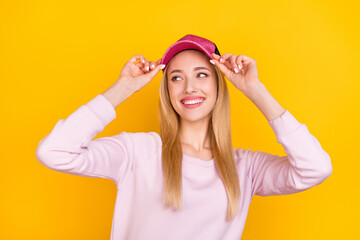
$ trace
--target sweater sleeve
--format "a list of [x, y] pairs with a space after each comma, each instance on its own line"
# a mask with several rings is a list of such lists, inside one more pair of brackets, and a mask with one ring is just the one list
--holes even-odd
[[109, 137], [105, 137], [92, 140], [98, 133], [103, 131], [104, 127], [116, 118], [116, 113], [114, 108], [108, 100], [101, 94], [99, 94], [86, 104], [79, 107], [78, 109], [65, 119], [60, 119], [50, 133], [40, 141], [36, 151], [36, 157], [40, 163], [53, 170], [74, 175], [90, 177], [95, 177], [106, 178], [112, 180], [118, 185], [126, 176], [131, 171], [132, 157], [132, 146], [130, 138], [126, 132], [122, 132], [117, 135]]
[[319, 142], [309, 131], [306, 125], [298, 122], [290, 113], [287, 109], [281, 116], [268, 122], [275, 133], [278, 142], [283, 146], [286, 156], [271, 155], [271, 154], [259, 151], [248, 151], [250, 162], [250, 169], [252, 184], [252, 196], [256, 194], [262, 196], [291, 194], [303, 191], [321, 183], [332, 174], [332, 167], [330, 157], [322, 148]]

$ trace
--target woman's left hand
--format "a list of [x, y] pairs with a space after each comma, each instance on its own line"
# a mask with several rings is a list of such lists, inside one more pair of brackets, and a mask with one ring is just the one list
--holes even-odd
[[[248, 93], [255, 84], [261, 84], [258, 78], [258, 73], [255, 60], [249, 57], [242, 55], [237, 56], [230, 53], [224, 54], [220, 56], [214, 53], [212, 54], [215, 59], [212, 59], [215, 64], [221, 71], [225, 76], [236, 88], [244, 93]], [[221, 57], [221, 62], [219, 61]], [[237, 69], [237, 73], [235, 72]]]

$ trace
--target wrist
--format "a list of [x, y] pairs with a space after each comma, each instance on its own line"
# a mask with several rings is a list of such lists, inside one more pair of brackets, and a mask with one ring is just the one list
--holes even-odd
[[245, 96], [249, 98], [251, 101], [255, 101], [256, 97], [263, 92], [266, 88], [264, 84], [259, 81], [255, 82], [253, 82], [248, 84], [246, 88], [243, 92]]
[[134, 93], [135, 92], [136, 92], [133, 85], [129, 85], [127, 81], [123, 78], [119, 78], [113, 85], [114, 88], [121, 89], [118, 91], [120, 91], [125, 94], [130, 94], [130, 95]]
[[103, 95], [111, 102], [114, 108], [116, 108], [123, 102], [132, 95], [134, 91], [126, 86], [126, 85], [122, 83], [117, 81], [104, 92], [101, 94]]
[[268, 121], [275, 119], [280, 116], [285, 112], [285, 110], [270, 93], [267, 89], [264, 84], [261, 83], [257, 83], [248, 88], [246, 95], [258, 108], [263, 114]]

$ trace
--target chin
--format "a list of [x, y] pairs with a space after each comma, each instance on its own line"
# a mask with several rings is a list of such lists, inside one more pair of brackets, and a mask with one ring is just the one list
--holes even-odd
[[207, 119], [209, 119], [210, 115], [209, 114], [205, 115], [201, 114], [202, 115], [198, 114], [192, 114], [192, 115], [188, 113], [189, 114], [179, 114], [179, 115], [182, 121], [183, 120], [190, 122], [194, 122], [201, 121]]
[[[177, 108], [174, 108], [181, 120], [184, 120], [190, 122], [194, 122], [206, 119], [210, 119], [212, 112], [213, 109], [202, 109], [199, 111], [195, 109], [187, 109], [182, 106], [182, 102], [181, 104], [180, 102], [181, 106], [178, 106], [177, 104]], [[201, 107], [205, 107], [207, 106], [203, 106]]]

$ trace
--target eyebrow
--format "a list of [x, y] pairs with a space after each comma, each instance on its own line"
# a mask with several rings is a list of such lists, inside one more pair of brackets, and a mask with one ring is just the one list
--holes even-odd
[[[210, 71], [208, 68], [204, 67], [196, 67], [192, 70], [194, 71], [202, 69], [206, 69], [206, 70]], [[171, 71], [170, 75], [171, 74], [175, 72], [184, 72], [181, 70], [176, 69], [172, 71]]]

